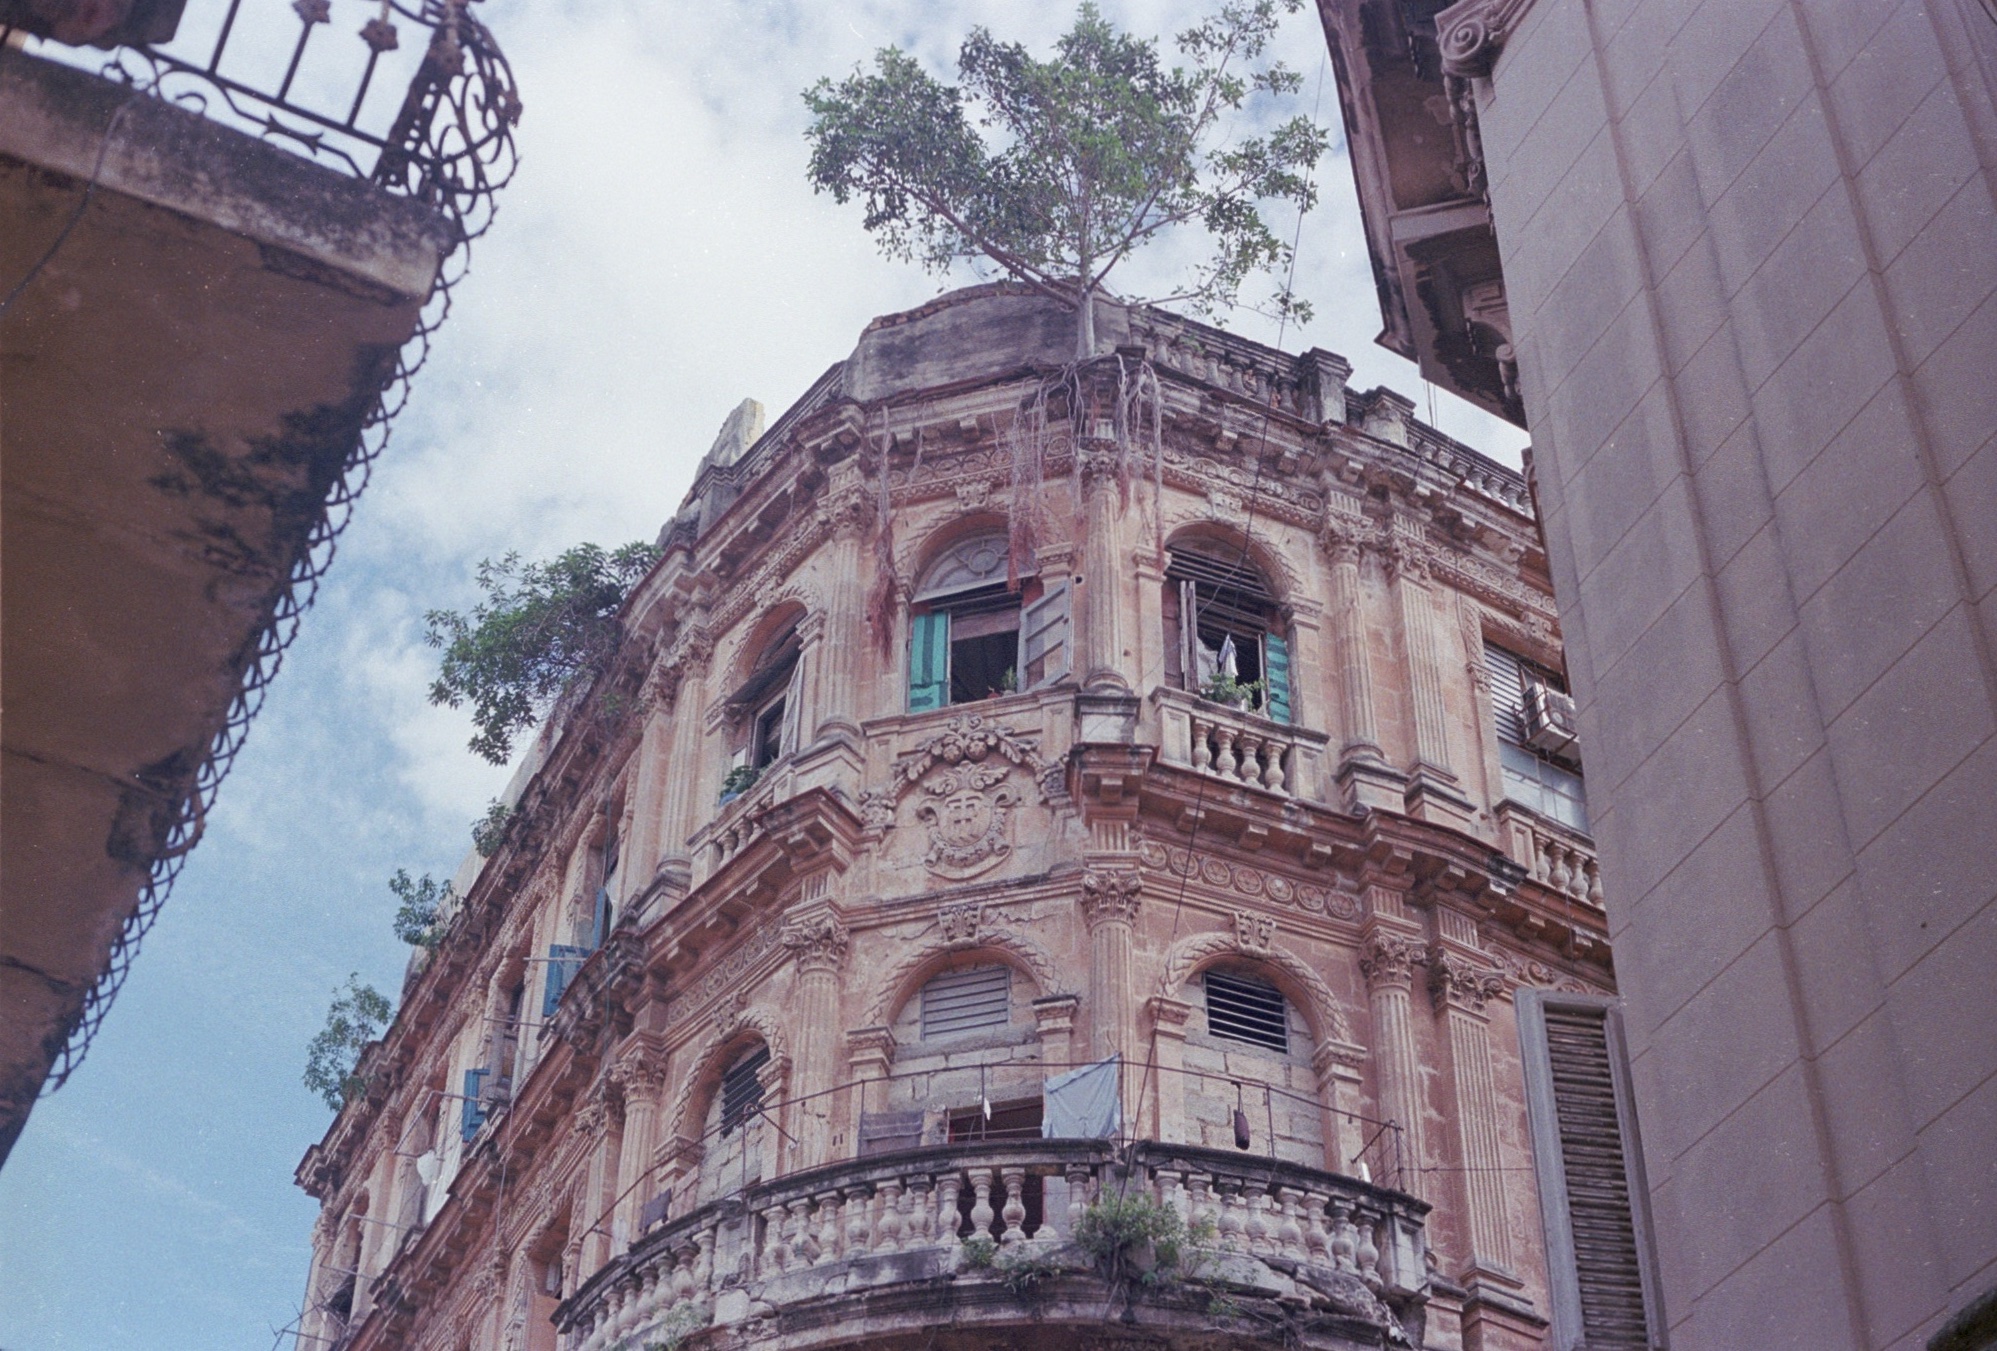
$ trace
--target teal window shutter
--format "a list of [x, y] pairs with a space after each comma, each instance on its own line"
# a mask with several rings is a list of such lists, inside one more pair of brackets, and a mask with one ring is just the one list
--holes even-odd
[[547, 976], [542, 1015], [543, 1019], [552, 1018], [568, 983], [592, 949], [584, 947], [558, 944], [550, 946], [547, 967]]
[[461, 1124], [461, 1138], [468, 1142], [474, 1137], [486, 1119], [486, 1111], [480, 1100], [480, 1094], [483, 1082], [489, 1071], [484, 1068], [465, 1070], [464, 1079]]
[[1288, 724], [1293, 721], [1290, 673], [1290, 657], [1286, 641], [1275, 632], [1264, 634], [1264, 668], [1266, 683], [1266, 715], [1274, 721]]
[[947, 613], [933, 612], [911, 615], [908, 711], [922, 711], [942, 707], [948, 700], [949, 620]]
[[602, 946], [611, 927], [612, 907], [607, 887], [599, 887], [595, 899], [595, 909], [593, 923], [591, 950]]

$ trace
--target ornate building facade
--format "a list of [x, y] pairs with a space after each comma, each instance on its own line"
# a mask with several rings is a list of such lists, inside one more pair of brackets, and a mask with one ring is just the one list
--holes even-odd
[[[1609, 954], [1544, 556], [1521, 478], [1416, 422], [1402, 397], [1347, 389], [1348, 363], [1320, 350], [1294, 358], [1158, 311], [1105, 307], [1098, 359], [1071, 366], [1072, 315], [1000, 285], [963, 291], [870, 325], [856, 349], [759, 437], [753, 416], [732, 419], [627, 605], [619, 664], [550, 720], [510, 791], [516, 811], [360, 1072], [366, 1085], [298, 1169], [321, 1208], [301, 1347], [604, 1351], [617, 1347], [1098, 1346], [1531, 1347], [1546, 1342], [1550, 1243], [1589, 1248], [1604, 1225], [1636, 1251]], [[1635, 1282], [1635, 1267], [1582, 1263], [1592, 1282]]]

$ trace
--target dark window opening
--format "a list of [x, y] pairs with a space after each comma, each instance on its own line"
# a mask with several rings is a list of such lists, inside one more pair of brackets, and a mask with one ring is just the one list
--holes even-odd
[[1260, 1046], [1283, 1053], [1288, 1051], [1288, 1017], [1285, 997], [1272, 985], [1251, 978], [1210, 970], [1204, 978], [1209, 1033], [1213, 1036]]
[[991, 1117], [986, 1120], [982, 1104], [951, 1111], [948, 1118], [948, 1141], [953, 1144], [987, 1140], [1020, 1140], [1041, 1138], [1043, 1103], [1037, 1098], [992, 1104]]
[[1534, 704], [1533, 693], [1537, 688], [1565, 695], [1565, 687], [1558, 675], [1488, 642], [1485, 647], [1485, 662], [1490, 681], [1493, 714], [1498, 736], [1504, 796], [1546, 817], [1584, 833], [1590, 829], [1578, 749], [1570, 737], [1556, 752], [1535, 745], [1535, 733], [1546, 703]]
[[1243, 563], [1188, 549], [1173, 549], [1168, 564], [1164, 610], [1168, 679], [1191, 692], [1205, 692], [1219, 677], [1230, 672], [1236, 685], [1259, 686], [1248, 702], [1251, 709], [1280, 722], [1291, 720], [1289, 652], [1280, 611], [1262, 578]]
[[753, 733], [750, 763], [758, 769], [766, 767], [780, 758], [784, 750], [783, 743], [787, 699], [781, 696], [765, 707], [756, 717]]
[[771, 1060], [769, 1050], [765, 1045], [738, 1061], [724, 1073], [720, 1093], [722, 1106], [721, 1132], [724, 1136], [731, 1133], [761, 1108], [765, 1094], [759, 1071]]
[[495, 1030], [496, 1044], [495, 1066], [497, 1082], [503, 1090], [510, 1090], [516, 1073], [521, 1022], [525, 993], [525, 978], [511, 989], [507, 996], [505, 1009], [500, 1026]]

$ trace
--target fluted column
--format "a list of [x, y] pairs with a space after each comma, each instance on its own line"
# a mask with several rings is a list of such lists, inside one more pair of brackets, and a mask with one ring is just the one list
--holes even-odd
[[1478, 967], [1464, 957], [1437, 944], [1427, 954], [1429, 986], [1437, 1013], [1446, 1025], [1464, 1206], [1473, 1266], [1478, 1273], [1513, 1282], [1511, 1245], [1500, 1149], [1498, 1108], [1485, 1009], [1487, 1002], [1504, 991], [1504, 981], [1496, 971]]
[[702, 729], [694, 712], [698, 707], [710, 651], [705, 635], [695, 631], [676, 641], [665, 665], [671, 707], [685, 715], [670, 717], [661, 757], [664, 784], [656, 819], [656, 874], [663, 877], [669, 890], [683, 892], [691, 884], [691, 863], [687, 841], [698, 824], [699, 793], [705, 782], [701, 773]]
[[1331, 541], [1331, 629], [1340, 688], [1341, 758], [1381, 759], [1360, 572], [1361, 550], [1357, 542], [1346, 537]]
[[833, 504], [834, 526], [832, 538], [821, 551], [829, 576], [839, 580], [825, 591], [824, 621], [814, 660], [805, 675], [810, 684], [809, 721], [799, 724], [808, 730], [807, 744], [835, 738], [857, 746], [861, 740], [860, 722], [868, 711], [863, 696], [867, 676], [878, 655], [866, 623], [867, 589], [862, 579], [871, 576], [872, 565], [867, 556], [866, 537], [871, 513], [864, 490], [856, 487]]
[[1427, 565], [1413, 546], [1406, 541], [1395, 540], [1386, 555], [1402, 628], [1416, 739], [1416, 772], [1430, 772], [1453, 778], [1441, 675], [1435, 631], [1437, 621], [1432, 597], [1427, 584]]
[[1415, 1037], [1411, 1003], [1412, 972], [1423, 952], [1417, 939], [1377, 927], [1363, 940], [1360, 965], [1367, 984], [1374, 1032], [1374, 1049], [1379, 1107], [1384, 1118], [1400, 1127], [1399, 1179], [1374, 1178], [1419, 1196], [1428, 1190], [1420, 1170], [1426, 1159], [1420, 1060]]
[[635, 1240], [642, 1208], [657, 1189], [643, 1184], [652, 1167], [651, 1161], [663, 1078], [661, 1067], [645, 1052], [637, 1050], [613, 1068], [613, 1080], [622, 1091], [624, 1102], [624, 1121], [617, 1163], [614, 1193], [617, 1199], [611, 1224], [612, 1254], [622, 1253]]
[[616, 1173], [619, 1151], [619, 1132], [614, 1129], [620, 1109], [605, 1090], [608, 1085], [600, 1085], [598, 1091], [576, 1116], [577, 1127], [594, 1137], [581, 1204], [584, 1214], [579, 1217], [586, 1228], [582, 1236], [579, 1257], [582, 1267], [578, 1277], [585, 1280], [607, 1263], [611, 1255], [610, 1216], [607, 1212]]
[[[1140, 905], [1141, 876], [1135, 868], [1089, 868], [1084, 872], [1081, 904], [1090, 942], [1089, 988], [1089, 1018], [1092, 1054], [1097, 1060], [1121, 1053], [1127, 1065], [1131, 1058], [1134, 991], [1132, 952], [1135, 919]], [[1133, 1104], [1125, 1103], [1127, 1113]]]
[[673, 704], [653, 685], [648, 688], [643, 701], [645, 718], [638, 756], [631, 814], [631, 834], [622, 851], [622, 862], [618, 878], [619, 894], [612, 898], [620, 915], [634, 897], [643, 895], [654, 879], [660, 859], [662, 815], [670, 772], [669, 760], [672, 738]]
[[836, 1082], [835, 1038], [839, 1017], [838, 978], [850, 945], [850, 933], [830, 911], [822, 909], [785, 920], [780, 939], [796, 962], [794, 1080], [798, 1110], [791, 1115], [798, 1124], [796, 1148], [800, 1156], [791, 1167], [811, 1167], [829, 1160], [831, 1103], [818, 1095]]
[[1079, 665], [1084, 688], [1129, 690], [1129, 677], [1124, 673], [1122, 599], [1124, 550], [1120, 548], [1121, 499], [1116, 479], [1113, 447], [1085, 441], [1077, 452], [1081, 460], [1084, 499], [1083, 582], [1079, 589], [1080, 628], [1078, 636], [1081, 658]]

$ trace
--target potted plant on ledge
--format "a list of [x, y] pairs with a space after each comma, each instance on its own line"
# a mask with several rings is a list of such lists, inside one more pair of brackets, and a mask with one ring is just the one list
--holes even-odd
[[1266, 683], [1260, 679], [1246, 682], [1240, 681], [1231, 671], [1217, 670], [1208, 676], [1198, 692], [1200, 697], [1208, 701], [1250, 712], [1259, 708]]
[[719, 796], [719, 804], [724, 805], [741, 796], [754, 786], [760, 775], [760, 768], [745, 764], [733, 767], [724, 780]]

